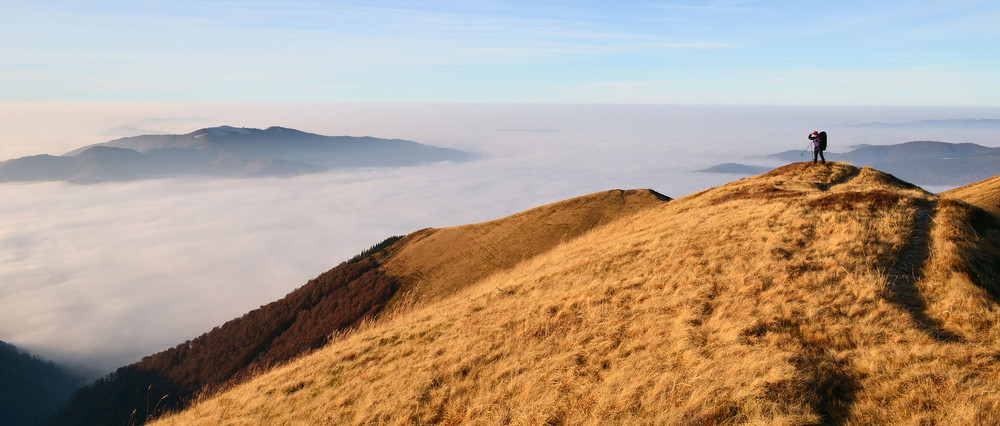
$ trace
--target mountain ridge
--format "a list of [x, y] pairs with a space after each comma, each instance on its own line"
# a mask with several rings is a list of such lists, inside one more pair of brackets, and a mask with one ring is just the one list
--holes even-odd
[[[510, 216], [486, 222], [438, 229], [426, 228], [401, 239], [393, 238], [375, 246], [384, 248], [341, 264], [311, 280], [285, 297], [247, 313], [193, 339], [124, 367], [78, 392], [50, 424], [100, 425], [143, 420], [147, 415], [184, 407], [199, 391], [208, 393], [250, 376], [253, 372], [278, 365], [324, 345], [328, 338], [361, 325], [378, 315], [391, 315], [416, 305], [421, 306], [463, 291], [468, 285], [488, 275], [514, 267], [523, 258], [529, 258], [551, 249], [559, 242], [573, 239], [590, 229], [614, 219], [665, 202], [669, 198], [650, 190], [612, 190], [578, 197], [541, 206]], [[505, 243], [482, 250], [471, 250], [442, 258], [436, 254], [454, 244], [473, 246], [492, 238]], [[437, 284], [432, 292], [420, 287], [428, 279]], [[147, 400], [159, 401], [158, 408], [152, 409], [144, 405]], [[514, 237], [525, 234], [536, 236], [519, 241]], [[132, 412], [139, 412], [138, 417], [129, 418]]]
[[182, 413], [160, 419], [156, 424], [279, 423], [509, 423], [866, 423], [994, 423], [1000, 420], [998, 330], [1000, 218], [955, 198], [934, 195], [884, 172], [842, 164], [794, 163], [772, 171], [645, 208], [594, 227], [577, 237], [465, 286], [461, 291], [338, 336], [321, 349], [194, 404]]
[[[842, 161], [861, 166], [867, 166], [893, 174], [907, 181], [922, 185], [948, 186], [968, 184], [1000, 174], [1000, 148], [984, 146], [972, 143], [953, 143], [934, 141], [912, 141], [904, 143], [891, 145], [873, 145], [865, 144], [853, 146], [851, 150], [845, 153], [826, 151], [824, 154], [827, 161]], [[733, 163], [725, 163], [701, 170], [705, 172], [742, 174], [746, 175], [758, 173], [762, 166]], [[811, 150], [790, 150], [765, 156], [766, 159], [793, 162], [811, 158]]]
[[[855, 162], [864, 165], [885, 163], [890, 160], [897, 160], [932, 159], [954, 157], [966, 157], [987, 154], [1000, 154], [1000, 148], [988, 147], [972, 143], [954, 143], [935, 141], [911, 141], [903, 143], [890, 145], [876, 145], [864, 144], [852, 146], [850, 151], [846, 153], [826, 153], [830, 160]], [[770, 155], [769, 158], [784, 160], [801, 159], [800, 152], [792, 150]]]
[[187, 176], [230, 177], [288, 176], [319, 172], [333, 168], [354, 167], [403, 167], [443, 161], [466, 161], [472, 158], [471, 154], [459, 150], [436, 147], [398, 139], [383, 139], [371, 137], [325, 136], [277, 126], [261, 129], [221, 126], [201, 129], [182, 135], [149, 135], [126, 137], [78, 148], [60, 156], [44, 155], [18, 158], [0, 162], [0, 182], [63, 180], [75, 183], [92, 183]]
[[992, 213], [1000, 215], [1000, 176], [994, 176], [994, 177], [942, 192], [941, 195], [946, 197], [959, 199], [981, 208]]

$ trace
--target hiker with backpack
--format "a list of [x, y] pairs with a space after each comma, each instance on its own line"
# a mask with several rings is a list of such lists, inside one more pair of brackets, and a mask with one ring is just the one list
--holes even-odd
[[817, 157], [821, 159], [823, 164], [825, 164], [825, 157], [823, 153], [827, 146], [827, 135], [825, 131], [819, 132], [815, 131], [809, 135], [809, 139], [812, 141], [814, 149], [814, 156], [813, 163], [815, 164], [817, 161]]

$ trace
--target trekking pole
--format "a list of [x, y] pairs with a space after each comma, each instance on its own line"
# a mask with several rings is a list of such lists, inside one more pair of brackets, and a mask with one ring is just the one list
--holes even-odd
[[809, 144], [805, 150], [804, 150], [800, 153], [800, 157], [804, 156], [809, 150], [812, 146], [813, 148], [813, 142], [809, 142]]

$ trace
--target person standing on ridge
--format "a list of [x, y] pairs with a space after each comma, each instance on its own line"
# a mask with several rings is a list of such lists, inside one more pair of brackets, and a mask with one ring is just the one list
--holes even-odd
[[812, 141], [814, 149], [814, 154], [813, 163], [815, 164], [817, 161], [817, 157], [821, 159], [823, 164], [825, 164], [825, 157], [823, 153], [827, 146], [827, 135], [825, 131], [820, 132], [816, 131], [809, 135], [809, 139]]

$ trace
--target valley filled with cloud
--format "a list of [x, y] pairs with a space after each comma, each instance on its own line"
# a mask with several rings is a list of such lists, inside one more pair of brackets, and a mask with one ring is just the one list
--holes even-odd
[[[224, 179], [162, 179], [82, 185], [49, 182], [0, 184], [0, 304], [0, 339], [97, 376], [194, 337], [263, 304], [276, 300], [319, 274], [389, 236], [405, 234], [426, 227], [444, 227], [494, 219], [547, 203], [607, 189], [650, 188], [675, 198], [743, 177], [695, 172], [710, 165], [807, 147], [806, 133], [822, 128], [831, 132], [831, 150], [845, 152], [850, 145], [899, 143], [915, 140], [938, 140], [1000, 146], [994, 130], [955, 128], [869, 128], [849, 125], [855, 122], [903, 122], [917, 120], [1000, 116], [998, 109], [653, 106], [633, 105], [462, 105], [364, 104], [360, 105], [198, 105], [134, 108], [123, 106], [99, 111], [102, 119], [78, 127], [50, 128], [60, 116], [32, 114], [30, 108], [11, 113], [2, 159], [44, 153], [61, 154], [83, 145], [111, 140], [103, 131], [133, 127], [166, 133], [186, 133], [205, 126], [230, 125], [264, 128], [274, 124], [322, 134], [398, 138], [477, 153], [478, 161], [392, 168], [349, 168], [288, 178]], [[63, 119], [71, 124], [88, 116], [86, 105], [65, 105]]]

